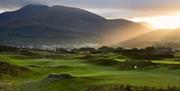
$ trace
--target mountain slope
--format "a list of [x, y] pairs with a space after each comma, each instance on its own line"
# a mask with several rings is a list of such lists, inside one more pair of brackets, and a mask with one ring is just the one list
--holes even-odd
[[147, 32], [148, 29], [140, 24], [130, 21], [121, 19], [113, 20], [108, 20], [100, 16], [90, 12], [77, 8], [61, 6], [54, 6], [50, 7], [42, 5], [28, 5], [16, 11], [8, 12], [7, 12], [0, 14], [0, 42], [6, 44], [17, 46], [22, 45], [32, 45], [36, 46], [51, 45], [57, 45], [78, 44], [89, 43], [106, 44], [110, 44], [121, 41], [122, 40], [116, 40], [111, 43], [108, 39], [113, 39], [112, 36], [119, 36], [114, 38], [123, 39], [126, 37], [122, 37], [131, 34], [132, 37], [139, 34], [146, 32]]
[[105, 44], [109, 45], [113, 45], [119, 43], [119, 42], [127, 40], [135, 37], [150, 31], [148, 28], [142, 25], [141, 24], [126, 20], [122, 19], [116, 19], [112, 20], [107, 20], [109, 21], [105, 23], [107, 24], [103, 24], [105, 25], [105, 29], [102, 29], [106, 32], [102, 33], [103, 35], [103, 39], [106, 43]]
[[140, 47], [155, 46], [162, 46], [176, 48], [180, 48], [180, 29], [171, 29], [167, 30], [155, 30], [151, 32], [149, 32], [134, 38], [121, 42], [120, 45], [126, 47]]

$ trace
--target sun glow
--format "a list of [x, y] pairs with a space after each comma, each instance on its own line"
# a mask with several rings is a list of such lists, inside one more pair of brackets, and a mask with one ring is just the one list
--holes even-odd
[[133, 21], [138, 22], [146, 22], [154, 26], [155, 28], [160, 29], [169, 29], [180, 28], [180, 13], [176, 13], [175, 15], [161, 16], [154, 17], [150, 17], [136, 18], [132, 19]]

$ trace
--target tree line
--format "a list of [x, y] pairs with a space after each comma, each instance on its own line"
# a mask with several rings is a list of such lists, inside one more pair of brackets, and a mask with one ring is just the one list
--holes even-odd
[[[61, 48], [57, 48], [54, 50], [50, 52], [52, 52], [58, 54], [89, 54], [106, 53], [116, 53], [130, 59], [148, 60], [158, 60], [170, 58], [174, 58], [174, 53], [175, 53], [173, 49], [168, 47], [154, 47], [138, 48], [132, 48], [128, 49], [121, 47], [119, 47], [115, 48], [106, 46], [102, 46], [102, 47], [96, 49], [96, 48], [89, 47], [75, 48], [71, 49]], [[23, 48], [25, 49], [14, 47], [5, 46], [0, 45], [0, 52], [13, 52], [21, 50], [21, 51], [24, 50], [39, 50], [37, 49], [33, 49]]]
[[168, 58], [174, 58], [174, 50], [172, 48], [166, 47], [152, 47], [140, 48], [136, 48], [126, 49], [122, 47], [114, 48], [106, 46], [103, 46], [97, 49], [89, 47], [85, 47], [77, 49], [76, 48], [74, 49], [69, 50], [62, 48], [57, 48], [55, 51], [55, 53], [60, 53], [58, 54], [64, 53], [62, 54], [67, 53], [77, 54], [81, 53], [85, 54], [86, 53], [90, 54], [105, 53], [115, 53], [120, 54], [126, 57], [131, 59], [148, 60], [158, 60]]

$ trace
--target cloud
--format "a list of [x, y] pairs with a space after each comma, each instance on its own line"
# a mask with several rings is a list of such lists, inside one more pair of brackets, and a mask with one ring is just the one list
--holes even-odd
[[63, 5], [67, 6], [76, 7], [88, 10], [96, 13], [109, 18], [118, 17], [132, 17], [145, 16], [160, 15], [173, 13], [178, 11], [180, 7], [180, 1], [178, 0], [0, 0], [0, 7], [1, 11], [3, 9], [9, 10], [7, 9], [15, 9], [23, 6], [27, 4], [44, 4], [52, 6], [53, 5]]

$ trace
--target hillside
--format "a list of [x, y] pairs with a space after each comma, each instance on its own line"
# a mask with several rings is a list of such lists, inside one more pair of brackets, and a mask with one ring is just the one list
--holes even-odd
[[146, 33], [139, 36], [126, 41], [121, 42], [120, 45], [124, 46], [125, 47], [140, 47], [155, 46], [162, 46], [176, 48], [180, 48], [180, 29], [171, 29], [165, 30], [166, 29], [162, 30], [155, 30], [151, 32]]

